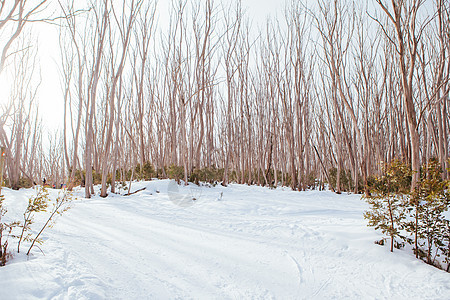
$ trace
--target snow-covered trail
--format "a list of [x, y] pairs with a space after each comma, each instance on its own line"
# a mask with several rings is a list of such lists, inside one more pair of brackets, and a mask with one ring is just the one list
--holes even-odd
[[119, 196], [77, 200], [72, 207], [46, 235], [47, 240], [43, 247], [45, 256], [35, 250], [35, 257], [27, 261], [19, 259], [0, 269], [0, 299], [243, 299], [450, 299], [450, 275], [418, 261], [407, 251], [388, 252], [388, 248], [374, 245], [373, 241], [381, 237], [367, 226], [362, 216], [366, 206], [358, 195], [336, 195], [329, 192], [295, 192], [237, 185], [211, 188], [181, 187], [174, 192], [184, 195], [195, 195], [195, 204], [174, 201], [169, 180], [133, 184], [133, 189], [148, 187], [143, 191], [128, 197]]

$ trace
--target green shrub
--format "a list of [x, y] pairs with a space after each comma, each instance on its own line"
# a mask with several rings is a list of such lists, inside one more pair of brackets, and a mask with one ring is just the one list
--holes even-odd
[[167, 167], [167, 174], [170, 179], [173, 179], [177, 181], [178, 182], [182, 179], [184, 178], [184, 167], [180, 166], [171, 165], [168, 169]]
[[410, 191], [404, 188], [410, 186], [411, 176], [411, 170], [409, 166], [397, 160], [389, 164], [384, 166], [384, 175], [375, 179], [370, 196], [365, 197], [371, 209], [365, 212], [364, 216], [369, 222], [368, 226], [374, 226], [376, 230], [379, 230], [390, 237], [391, 241], [390, 251], [392, 252], [394, 247], [395, 238], [406, 238], [401, 234], [401, 230], [404, 229], [407, 213], [406, 209], [409, 199], [407, 195]]
[[224, 173], [224, 169], [218, 169], [214, 167], [209, 168], [195, 169], [194, 169], [189, 177], [189, 181], [190, 181], [198, 185], [201, 182], [207, 182], [211, 184], [222, 181]]
[[409, 243], [414, 245], [413, 249], [417, 258], [421, 258], [428, 263], [440, 268], [440, 263], [436, 258], [443, 256], [442, 262], [447, 263], [447, 272], [450, 267], [450, 224], [443, 214], [449, 209], [450, 201], [450, 182], [441, 178], [442, 169], [437, 160], [431, 159], [428, 163], [423, 165], [420, 171], [420, 179], [415, 190], [411, 192], [412, 171], [409, 165], [398, 160], [394, 160], [391, 164], [384, 166], [382, 176], [370, 180], [371, 196], [365, 197], [370, 206], [370, 210], [366, 211], [364, 216], [369, 222], [368, 226], [374, 226], [376, 230], [380, 230], [391, 238], [391, 252], [393, 249], [395, 238], [400, 238]]
[[409, 206], [410, 215], [412, 220], [408, 224], [408, 231], [414, 234], [417, 240], [415, 243], [416, 251], [419, 251], [418, 247], [422, 247], [422, 249], [425, 254], [426, 262], [430, 264], [435, 264], [433, 256], [440, 257], [439, 253], [433, 254], [433, 249], [436, 250], [440, 249], [446, 254], [445, 248], [448, 248], [448, 244], [444, 241], [449, 239], [447, 230], [448, 222], [443, 214], [447, 211], [450, 204], [450, 193], [448, 189], [448, 181], [444, 181], [441, 176], [442, 168], [436, 159], [431, 159], [428, 163], [423, 165], [419, 184], [414, 192], [412, 193], [411, 202]]
[[150, 180], [155, 177], [156, 177], [156, 173], [154, 168], [152, 164], [150, 162], [146, 162], [143, 167], [143, 176], [145, 180]]
[[[340, 187], [341, 191], [348, 192], [353, 191], [354, 189], [354, 184], [352, 179], [351, 172], [350, 170], [346, 170], [342, 168], [340, 171]], [[335, 188], [336, 188], [337, 180], [337, 168], [333, 167], [334, 168], [330, 168], [328, 172], [329, 176], [329, 184]]]
[[304, 179], [304, 183], [307, 189], [316, 189], [316, 187], [318, 183], [316, 179], [317, 177], [315, 173], [311, 172], [310, 173], [306, 175]]

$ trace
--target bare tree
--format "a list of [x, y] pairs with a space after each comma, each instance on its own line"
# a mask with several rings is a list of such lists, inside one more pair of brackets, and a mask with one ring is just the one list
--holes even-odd
[[[8, 52], [14, 41], [19, 37], [25, 26], [30, 20], [30, 18], [40, 12], [47, 0], [42, 0], [29, 5], [28, 6], [29, 1], [25, 0], [15, 0], [11, 1], [0, 1], [0, 36], [7, 36], [6, 42], [0, 47], [1, 51], [0, 64], [0, 74], [3, 70], [7, 59], [10, 55]], [[4, 34], [4, 32], [8, 32], [10, 23], [12, 25], [12, 33]]]
[[226, 76], [227, 99], [226, 118], [226, 138], [227, 140], [225, 148], [225, 157], [224, 174], [223, 185], [228, 185], [229, 179], [229, 174], [232, 146], [232, 114], [235, 90], [234, 89], [234, 76], [238, 69], [237, 66], [238, 62], [235, 59], [240, 34], [242, 19], [242, 10], [240, 2], [237, 2], [234, 9], [223, 8], [224, 12], [225, 28], [225, 34], [223, 42], [224, 61]]
[[[13, 68], [12, 76], [14, 84], [11, 91], [10, 100], [3, 109], [5, 110], [0, 121], [0, 140], [6, 147], [8, 178], [13, 189], [18, 189], [20, 186], [19, 182], [22, 176], [26, 176], [32, 185], [34, 181], [33, 174], [25, 171], [27, 170], [33, 172], [35, 156], [34, 150], [40, 141], [40, 129], [36, 99], [36, 95], [40, 82], [40, 78], [36, 78], [36, 72], [39, 72], [36, 61], [37, 53], [37, 48], [31, 47], [32, 42], [31, 35], [23, 37], [17, 47], [24, 50], [18, 52], [13, 58]], [[4, 126], [10, 122], [9, 132], [9, 136]]]
[[112, 3], [112, 10], [115, 22], [119, 32], [120, 40], [118, 43], [120, 46], [118, 62], [114, 61], [115, 46], [112, 37], [113, 32], [110, 25], [109, 30], [110, 38], [109, 36], [111, 55], [111, 68], [112, 72], [111, 85], [107, 100], [109, 103], [110, 111], [108, 120], [109, 124], [106, 134], [106, 140], [102, 160], [102, 175], [101, 192], [100, 196], [105, 197], [107, 196], [106, 185], [107, 177], [109, 169], [108, 160], [111, 146], [114, 123], [116, 92], [119, 79], [122, 76], [128, 52], [130, 41], [132, 34], [133, 27], [135, 23], [136, 17], [142, 5], [142, 0], [137, 0], [136, 2], [133, 0], [130, 5], [128, 15], [127, 14], [127, 5], [123, 3], [121, 12], [117, 12]]
[[420, 161], [420, 142], [418, 128], [417, 112], [414, 101], [414, 76], [416, 69], [416, 63], [418, 56], [419, 44], [428, 21], [428, 19], [419, 24], [418, 15], [419, 10], [423, 3], [423, 0], [391, 1], [391, 11], [387, 4], [380, 0], [376, 1], [387, 16], [389, 24], [394, 27], [395, 37], [391, 37], [390, 30], [380, 23], [386, 35], [395, 47], [397, 58], [397, 66], [400, 71], [403, 102], [408, 124], [408, 132], [410, 136], [411, 158], [411, 164], [413, 172], [412, 184], [411, 189], [415, 188], [419, 179]]
[[89, 81], [87, 91], [88, 97], [86, 107], [86, 130], [85, 153], [85, 169], [86, 173], [85, 182], [85, 197], [89, 199], [93, 191], [92, 158], [94, 147], [94, 118], [95, 118], [97, 90], [100, 76], [100, 69], [103, 57], [103, 53], [105, 45], [106, 34], [109, 26], [109, 12], [108, 1], [104, 1], [103, 7], [93, 9], [94, 13], [94, 31], [91, 43], [92, 43], [93, 59], [91, 67], [88, 71]]

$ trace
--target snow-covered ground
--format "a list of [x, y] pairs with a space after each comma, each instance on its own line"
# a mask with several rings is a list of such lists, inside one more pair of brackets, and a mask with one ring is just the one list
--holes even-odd
[[[132, 190], [147, 187], [142, 191], [130, 196], [115, 195], [105, 198], [83, 199], [81, 190], [75, 193], [80, 198], [72, 203], [72, 209], [59, 218], [55, 226], [44, 233], [43, 255], [36, 247], [28, 260], [22, 253], [0, 270], [0, 299], [273, 299], [450, 299], [450, 275], [415, 259], [409, 250], [400, 250], [390, 253], [388, 247], [375, 245], [374, 240], [382, 238], [363, 220], [363, 213], [368, 207], [359, 195], [340, 195], [320, 191], [294, 192], [284, 188], [275, 190], [233, 184], [228, 187], [181, 187], [168, 180], [133, 183]], [[9, 216], [20, 217], [33, 190], [12, 191], [4, 188]]]

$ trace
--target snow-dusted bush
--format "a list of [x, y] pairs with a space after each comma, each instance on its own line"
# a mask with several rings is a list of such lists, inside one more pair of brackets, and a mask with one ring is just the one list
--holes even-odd
[[411, 177], [411, 172], [410, 167], [397, 160], [384, 167], [384, 174], [376, 179], [373, 185], [370, 196], [366, 197], [367, 201], [372, 208], [363, 215], [369, 222], [369, 226], [374, 226], [376, 230], [381, 230], [381, 232], [389, 236], [391, 240], [390, 247], [391, 252], [393, 251], [395, 238], [405, 238], [402, 234], [406, 220], [407, 212], [405, 209], [409, 200], [408, 196]]
[[59, 193], [53, 204], [52, 208], [48, 217], [46, 221], [36, 236], [32, 240], [31, 244], [28, 250], [27, 255], [29, 255], [33, 247], [37, 243], [41, 245], [42, 241], [40, 238], [41, 235], [46, 228], [52, 226], [56, 220], [56, 216], [62, 215], [65, 212], [70, 208], [70, 204], [73, 199], [72, 192], [66, 189], [62, 189]]
[[28, 205], [23, 215], [24, 219], [23, 224], [21, 224], [22, 231], [19, 237], [18, 245], [17, 250], [19, 254], [20, 251], [20, 247], [22, 239], [26, 241], [32, 241], [31, 226], [34, 222], [34, 214], [46, 210], [48, 206], [49, 194], [46, 187], [42, 186], [38, 188], [37, 194], [35, 197], [31, 197], [28, 202]]
[[369, 221], [369, 225], [389, 236], [391, 240], [391, 251], [393, 251], [394, 241], [399, 238], [413, 245], [413, 249], [417, 257], [430, 264], [441, 267], [439, 261], [446, 263], [448, 272], [450, 267], [450, 225], [444, 214], [449, 209], [450, 201], [450, 182], [442, 179], [442, 168], [436, 160], [432, 159], [427, 163], [423, 165], [419, 182], [414, 191], [410, 192], [411, 178], [412, 172], [409, 166], [397, 160], [388, 165], [384, 169], [384, 174], [376, 179], [370, 194], [366, 199], [371, 208], [364, 216]]
[[[437, 264], [436, 258], [440, 256], [443, 249], [448, 248], [448, 231], [446, 231], [449, 222], [445, 218], [444, 213], [448, 210], [450, 203], [449, 181], [442, 180], [441, 174], [442, 170], [441, 166], [435, 159], [431, 159], [428, 163], [422, 167], [421, 179], [416, 189], [412, 194], [411, 198], [411, 202], [407, 209], [410, 211], [411, 220], [406, 228], [410, 232], [414, 234], [415, 238], [415, 248], [418, 254], [423, 254], [422, 257], [428, 264]], [[446, 261], [448, 261], [448, 252], [447, 257]]]
[[[13, 257], [8, 248], [11, 239], [17, 239], [17, 251], [19, 254], [22, 241], [29, 242], [29, 247], [27, 253], [28, 256], [35, 245], [42, 243], [41, 235], [45, 229], [52, 226], [56, 220], [56, 216], [60, 215], [69, 209], [69, 205], [73, 198], [71, 192], [66, 190], [61, 190], [56, 199], [52, 201], [48, 191], [45, 187], [38, 187], [36, 196], [31, 197], [28, 201], [28, 204], [23, 215], [23, 223], [19, 221], [4, 222], [2, 219], [6, 214], [7, 210], [4, 204], [4, 196], [0, 196], [0, 266], [4, 266], [9, 258]], [[37, 234], [33, 235], [31, 225], [34, 224], [34, 218], [36, 213], [42, 212], [46, 212], [50, 202], [53, 202], [53, 206], [43, 224]]]

